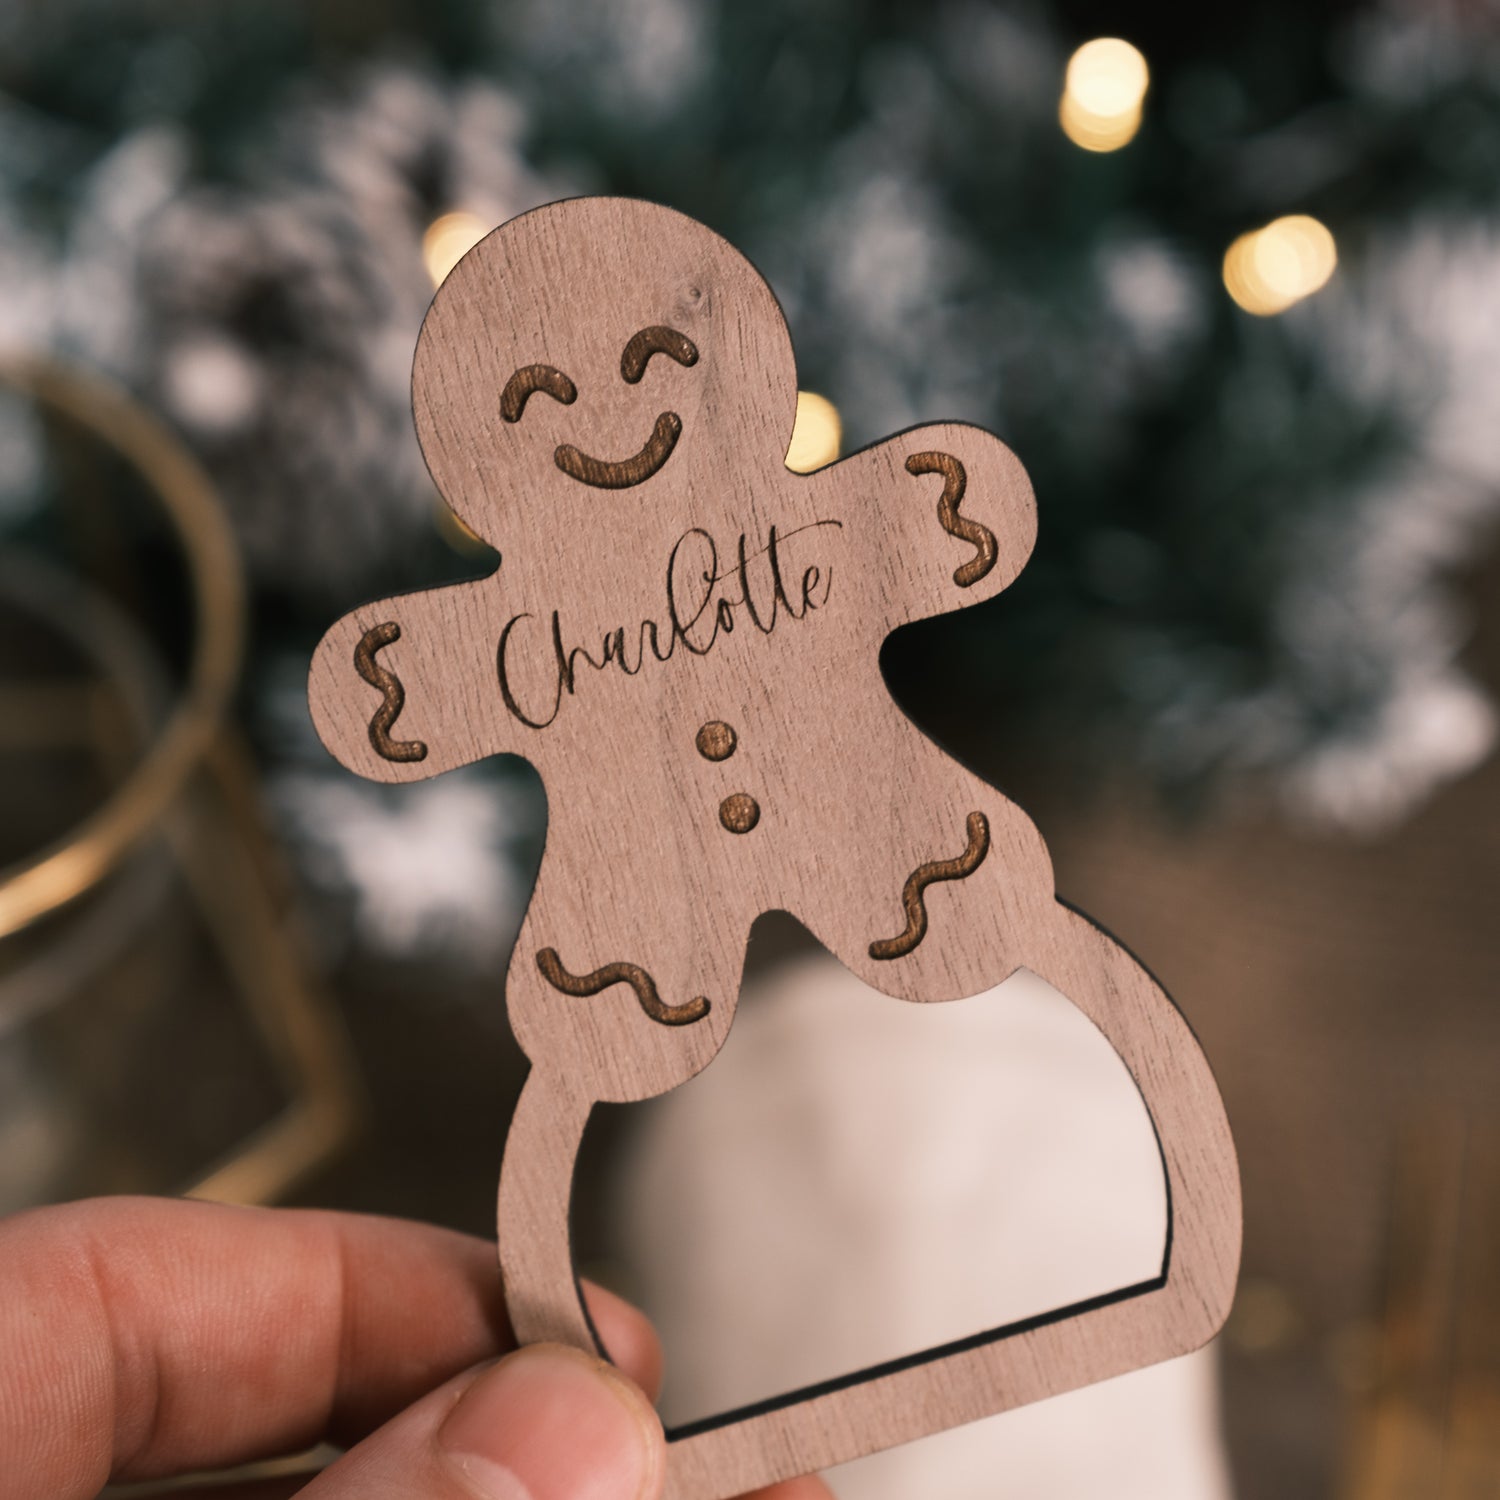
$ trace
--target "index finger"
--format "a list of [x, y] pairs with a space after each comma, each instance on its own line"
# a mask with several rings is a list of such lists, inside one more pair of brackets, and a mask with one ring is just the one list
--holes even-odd
[[[455, 1373], [512, 1347], [492, 1244], [431, 1226], [366, 1216], [305, 1210], [244, 1209], [196, 1202], [118, 1198], [34, 1210], [0, 1222], [5, 1294], [0, 1300], [0, 1451], [17, 1500], [85, 1500], [109, 1482], [233, 1464], [331, 1441], [353, 1442]], [[590, 1311], [615, 1362], [649, 1391], [657, 1382], [660, 1358], [654, 1335], [642, 1316], [609, 1294], [590, 1289]]]

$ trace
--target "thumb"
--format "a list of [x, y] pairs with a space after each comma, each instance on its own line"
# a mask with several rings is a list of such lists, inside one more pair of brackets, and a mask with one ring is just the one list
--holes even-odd
[[559, 1500], [658, 1500], [665, 1472], [665, 1443], [657, 1414], [639, 1389], [610, 1365], [572, 1349], [543, 1343], [520, 1350], [493, 1364], [459, 1377], [406, 1409], [342, 1457], [299, 1493], [299, 1500]]

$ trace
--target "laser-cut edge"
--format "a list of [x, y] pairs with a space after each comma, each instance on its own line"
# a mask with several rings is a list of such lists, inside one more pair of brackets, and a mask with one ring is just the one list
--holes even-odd
[[1165, 1268], [1159, 1276], [971, 1335], [967, 1335], [921, 1351], [887, 1360], [702, 1418], [663, 1429], [668, 1444], [689, 1440], [761, 1416], [790, 1408], [825, 1395], [834, 1394], [888, 1376], [927, 1365], [1096, 1310], [1164, 1289], [1168, 1273]]

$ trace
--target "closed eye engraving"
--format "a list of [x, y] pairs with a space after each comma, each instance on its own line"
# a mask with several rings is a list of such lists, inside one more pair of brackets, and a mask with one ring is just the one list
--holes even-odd
[[577, 391], [573, 382], [559, 370], [544, 364], [532, 364], [517, 369], [507, 382], [501, 395], [500, 408], [503, 419], [509, 423], [518, 422], [531, 395], [540, 391], [567, 406], [577, 400]]
[[699, 357], [696, 347], [686, 336], [675, 330], [660, 324], [639, 330], [627, 343], [621, 356], [621, 373], [624, 380], [632, 384], [639, 382], [652, 355], [660, 353], [667, 355], [683, 366], [692, 367]]
[[969, 813], [966, 820], [967, 848], [962, 854], [950, 859], [933, 861], [920, 865], [905, 881], [902, 897], [906, 918], [906, 928], [897, 937], [871, 942], [868, 952], [876, 960], [896, 959], [912, 952], [924, 938], [929, 923], [922, 893], [929, 884], [966, 878], [980, 866], [989, 851], [989, 825], [984, 814], [978, 811]]
[[697, 997], [680, 1005], [668, 1005], [660, 999], [654, 981], [648, 972], [636, 965], [625, 962], [611, 963], [582, 976], [574, 975], [563, 967], [555, 949], [547, 947], [536, 954], [537, 966], [547, 981], [564, 994], [576, 997], [590, 997], [617, 983], [625, 983], [631, 987], [643, 1011], [653, 1020], [668, 1026], [687, 1025], [702, 1019], [711, 1010], [707, 997]]
[[401, 741], [390, 738], [390, 730], [405, 705], [405, 690], [398, 677], [376, 660], [377, 652], [401, 638], [401, 628], [396, 622], [386, 622], [373, 627], [362, 636], [354, 651], [354, 664], [359, 675], [363, 680], [383, 693], [384, 700], [371, 719], [368, 730], [371, 746], [383, 759], [399, 763], [420, 762], [428, 753], [427, 745], [420, 740]]

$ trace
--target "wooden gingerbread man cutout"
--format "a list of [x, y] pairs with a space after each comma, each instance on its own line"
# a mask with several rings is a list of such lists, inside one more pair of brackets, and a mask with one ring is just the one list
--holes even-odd
[[1050, 861], [1036, 829], [1018, 808], [944, 754], [894, 706], [878, 669], [880, 644], [898, 625], [988, 599], [1015, 579], [1034, 543], [1036, 507], [1024, 469], [998, 438], [962, 423], [915, 428], [805, 477], [784, 468], [797, 396], [792, 346], [777, 301], [755, 269], [723, 239], [679, 213], [644, 202], [592, 197], [553, 204], [510, 221], [474, 247], [441, 286], [420, 334], [413, 379], [415, 422], [429, 469], [450, 507], [502, 553], [497, 572], [480, 580], [368, 604], [337, 622], [317, 648], [309, 685], [314, 721], [327, 747], [351, 771], [385, 782], [417, 780], [502, 752], [524, 756], [539, 770], [549, 802], [545, 857], [507, 975], [508, 1015], [532, 1066], [506, 1146], [499, 1199], [500, 1253], [508, 1307], [518, 1338], [596, 1346], [574, 1280], [567, 1225], [574, 1159], [593, 1102], [642, 1100], [681, 1084], [714, 1058], [731, 1026], [749, 926], [766, 909], [788, 909], [865, 982], [895, 997], [926, 1003], [975, 996], [1025, 966], [1071, 999], [1109, 1039], [1139, 1086], [1161, 1145], [1172, 1225], [1158, 1280], [674, 1432], [669, 1495], [714, 1500], [1188, 1351], [1209, 1339], [1227, 1315], [1238, 1262], [1241, 1208], [1232, 1142], [1213, 1078], [1188, 1027], [1161, 989], [1119, 944], [1055, 898]]

